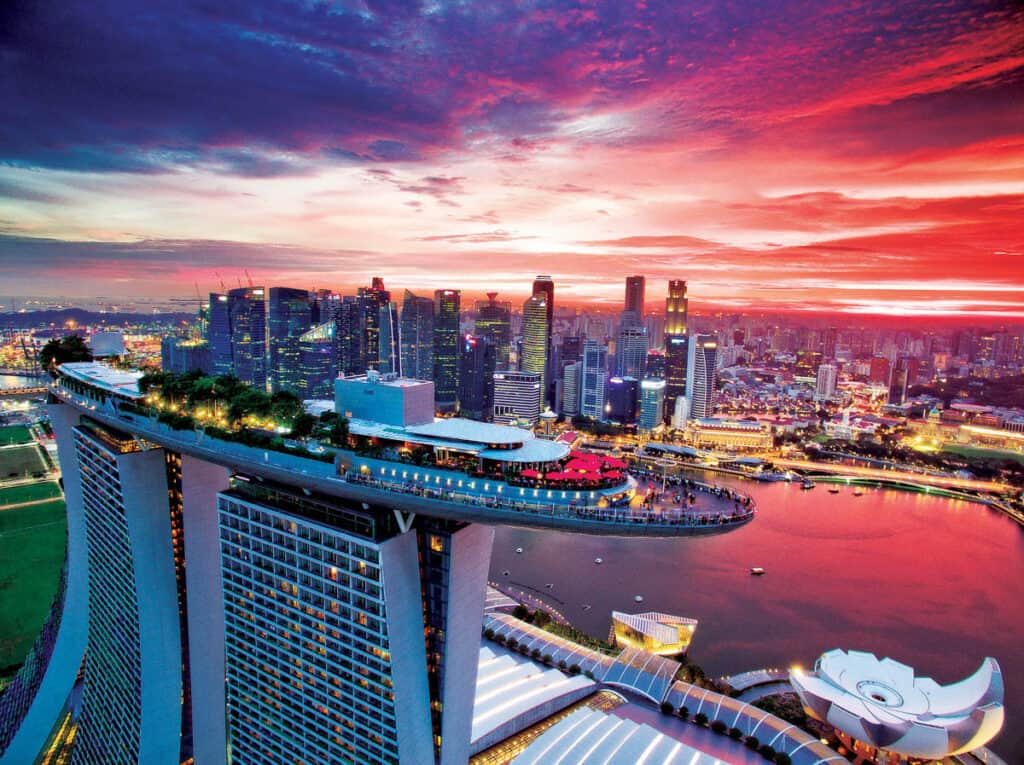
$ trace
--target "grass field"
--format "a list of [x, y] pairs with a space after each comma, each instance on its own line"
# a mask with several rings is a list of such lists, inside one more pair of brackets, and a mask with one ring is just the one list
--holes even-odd
[[0, 446], [4, 446], [14, 444], [28, 443], [32, 440], [32, 436], [28, 426], [22, 425], [12, 425], [8, 426], [0, 427]]
[[1003, 459], [1014, 460], [1024, 465], [1024, 455], [1016, 451], [957, 445], [945, 445], [942, 450], [970, 457], [985, 459]]
[[66, 526], [64, 500], [55, 501], [23, 508], [0, 510], [0, 673], [5, 667], [20, 664], [34, 641], [48, 613], [57, 584], [64, 557]]
[[0, 509], [5, 506], [47, 499], [60, 498], [61, 494], [60, 489], [56, 482], [48, 481], [28, 485], [0, 488]]
[[47, 468], [40, 451], [39, 445], [31, 444], [32, 445], [19, 446], [0, 449], [0, 479], [30, 475], [36, 472], [46, 472]]

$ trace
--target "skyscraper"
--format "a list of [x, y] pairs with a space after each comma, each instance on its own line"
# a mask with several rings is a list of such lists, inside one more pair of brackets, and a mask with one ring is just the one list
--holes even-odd
[[286, 390], [295, 392], [299, 389], [300, 369], [299, 337], [311, 327], [311, 304], [308, 290], [283, 287], [271, 287], [268, 292], [267, 311], [267, 341], [270, 391]]
[[625, 290], [624, 311], [629, 312], [635, 315], [637, 321], [642, 321], [644, 317], [645, 289], [645, 277], [640, 275], [626, 277]]
[[561, 413], [569, 418], [579, 414], [580, 398], [580, 387], [582, 363], [577, 360], [563, 366], [563, 374], [562, 397]]
[[419, 297], [406, 289], [403, 299], [400, 322], [402, 371], [404, 376], [419, 380], [432, 380], [434, 375], [433, 358], [435, 301], [428, 297]]
[[359, 307], [360, 336], [358, 350], [358, 362], [356, 366], [360, 372], [370, 369], [378, 369], [379, 365], [380, 322], [381, 310], [390, 300], [390, 293], [385, 287], [382, 277], [373, 277], [371, 287], [359, 287], [357, 294], [357, 303]]
[[[542, 292], [536, 292], [524, 303], [523, 316], [522, 349], [519, 366], [522, 371], [539, 373], [541, 377], [541, 391], [547, 391], [547, 379], [549, 343], [549, 314], [546, 295]], [[544, 403], [542, 396], [541, 407]]]
[[233, 374], [233, 363], [231, 341], [231, 327], [228, 294], [210, 293], [209, 300], [209, 316], [207, 328], [207, 338], [210, 349], [212, 373], [219, 376]]
[[361, 318], [361, 307], [355, 296], [344, 296], [337, 306], [337, 314], [335, 318], [336, 330], [335, 334], [338, 356], [338, 368], [340, 373], [346, 375], [352, 375], [361, 373], [365, 371], [365, 352]]
[[495, 372], [496, 350], [488, 337], [477, 337], [466, 333], [461, 340], [459, 379], [459, 410], [460, 416], [476, 419], [490, 419], [493, 402], [493, 376]]
[[265, 390], [267, 386], [266, 343], [266, 305], [265, 290], [261, 287], [231, 289], [228, 293], [228, 312], [233, 374], [243, 381], [261, 390]]
[[891, 370], [889, 379], [888, 404], [893, 405], [900, 405], [904, 403], [907, 397], [908, 383], [908, 376], [909, 358], [902, 356], [897, 359]]
[[639, 388], [639, 382], [636, 378], [627, 376], [621, 377], [617, 376], [609, 379], [607, 386], [605, 413], [605, 419], [624, 424], [632, 424], [636, 422], [638, 410]]
[[434, 295], [435, 309], [433, 350], [435, 397], [437, 409], [443, 412], [450, 412], [456, 410], [458, 397], [458, 372], [460, 323], [460, 292], [456, 290], [436, 290]]
[[837, 370], [835, 366], [831, 364], [823, 364], [818, 367], [816, 378], [816, 386], [815, 399], [821, 401], [826, 401], [832, 398], [835, 394], [836, 388]]
[[541, 390], [541, 374], [534, 372], [498, 371], [493, 374], [493, 419], [494, 423], [532, 427], [538, 423], [542, 399]]
[[334, 393], [334, 381], [338, 373], [338, 358], [336, 350], [336, 325], [334, 321], [326, 321], [313, 327], [299, 338], [299, 356], [300, 372], [297, 394], [303, 399], [331, 399]]
[[[533, 283], [532, 292], [533, 296], [541, 292], [544, 296], [546, 303], [546, 341], [545, 360], [549, 365], [552, 358], [552, 341], [554, 318], [554, 284], [550, 275], [538, 275]], [[545, 387], [543, 391], [541, 406], [552, 401], [553, 386], [550, 367], [545, 372]]]
[[669, 291], [666, 301], [665, 349], [665, 377], [666, 381], [665, 402], [668, 411], [674, 411], [676, 397], [686, 395], [688, 354], [688, 300], [686, 294], [686, 281], [672, 279], [669, 283]]
[[694, 419], [711, 417], [714, 410], [714, 399], [717, 377], [717, 342], [712, 335], [697, 335], [690, 343], [687, 371], [686, 398], [688, 403], [689, 417]]
[[476, 305], [477, 315], [473, 332], [479, 337], [488, 337], [495, 349], [497, 369], [508, 369], [512, 337], [511, 324], [511, 304], [507, 302], [499, 302], [497, 298], [498, 292], [489, 292], [487, 301], [478, 301]]
[[605, 415], [605, 385], [607, 377], [607, 347], [592, 340], [586, 340], [583, 346], [580, 392], [580, 415], [603, 421]]
[[664, 413], [664, 393], [666, 385], [664, 379], [649, 378], [641, 381], [639, 430], [644, 431], [651, 431], [662, 425]]
[[640, 324], [623, 321], [617, 336], [615, 352], [618, 376], [627, 376], [639, 379], [644, 376], [646, 368], [649, 343], [646, 327]]
[[392, 373], [400, 376], [404, 374], [401, 357], [401, 338], [398, 305], [390, 300], [380, 308], [379, 322], [378, 369], [382, 374]]

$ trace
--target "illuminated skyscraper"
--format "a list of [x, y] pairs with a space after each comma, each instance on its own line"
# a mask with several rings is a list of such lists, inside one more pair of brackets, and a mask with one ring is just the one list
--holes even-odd
[[541, 376], [537, 372], [497, 371], [493, 375], [493, 421], [500, 424], [515, 425], [531, 428], [538, 423], [541, 404]]
[[664, 393], [666, 385], [664, 379], [649, 378], [641, 381], [640, 388], [640, 409], [639, 430], [644, 431], [651, 431], [662, 425], [664, 413]]
[[581, 371], [580, 398], [580, 414], [586, 417], [601, 420], [605, 418], [605, 387], [607, 376], [607, 347], [592, 340], [588, 340], [584, 342]]
[[[546, 318], [547, 322], [545, 360], [549, 366], [552, 359], [552, 340], [554, 320], [554, 284], [551, 276], [545, 275], [538, 275], [533, 283], [532, 294], [542, 293], [546, 300]], [[541, 405], [542, 409], [546, 403], [553, 401], [553, 385], [550, 367], [545, 372], [545, 385], [543, 392]]]
[[228, 312], [232, 361], [232, 373], [241, 380], [260, 390], [265, 390], [267, 385], [266, 344], [266, 306], [265, 291], [262, 287], [237, 288], [228, 292]]
[[665, 346], [665, 377], [666, 381], [665, 402], [668, 411], [674, 411], [676, 397], [686, 395], [688, 354], [688, 304], [686, 282], [682, 280], [671, 280], [669, 284], [669, 292], [666, 301]]
[[331, 399], [334, 394], [334, 381], [338, 373], [335, 332], [336, 324], [332, 321], [326, 321], [313, 327], [299, 338], [299, 353], [300, 373], [297, 394], [303, 399]]
[[495, 349], [497, 369], [508, 369], [512, 337], [511, 326], [511, 303], [497, 301], [498, 292], [488, 292], [488, 300], [476, 302], [477, 315], [474, 329], [476, 336], [489, 338]]
[[717, 341], [712, 335], [698, 335], [690, 342], [688, 365], [688, 373], [686, 389], [686, 398], [688, 402], [689, 417], [695, 419], [711, 417], [714, 410], [714, 399], [717, 377]]
[[615, 353], [616, 359], [616, 366], [619, 376], [627, 376], [639, 379], [643, 377], [646, 369], [649, 346], [649, 340], [646, 329], [643, 325], [624, 321], [619, 330], [616, 341]]
[[374, 276], [370, 287], [359, 287], [357, 295], [357, 303], [359, 307], [359, 339], [357, 367], [360, 372], [369, 369], [378, 369], [379, 365], [380, 322], [381, 310], [390, 300], [390, 292], [385, 289], [383, 279]]
[[283, 287], [271, 287], [268, 292], [267, 311], [267, 342], [269, 365], [269, 379], [271, 391], [287, 390], [295, 392], [299, 389], [300, 369], [299, 337], [311, 327], [311, 304], [308, 290]]
[[393, 373], [401, 376], [403, 372], [401, 356], [401, 338], [398, 306], [396, 302], [389, 301], [380, 308], [379, 323], [378, 370], [383, 374]]
[[[542, 292], [535, 292], [525, 303], [523, 309], [523, 327], [520, 366], [522, 371], [540, 374], [542, 392], [547, 390], [547, 378], [549, 342], [549, 334], [547, 296]], [[543, 407], [543, 396], [539, 406]]]
[[407, 289], [404, 294], [400, 319], [402, 370], [404, 376], [418, 380], [432, 380], [434, 373], [434, 301], [428, 297], [418, 297]]
[[209, 317], [207, 327], [207, 338], [210, 349], [212, 373], [219, 376], [233, 374], [229, 302], [228, 294], [210, 293], [209, 300]]
[[443, 412], [450, 412], [456, 410], [458, 397], [458, 374], [460, 322], [460, 292], [456, 290], [436, 290], [434, 298], [435, 307], [433, 357], [435, 395], [436, 407]]
[[832, 398], [835, 394], [836, 389], [837, 371], [836, 367], [831, 364], [823, 364], [818, 367], [816, 378], [816, 386], [815, 399], [821, 401], [826, 401]]

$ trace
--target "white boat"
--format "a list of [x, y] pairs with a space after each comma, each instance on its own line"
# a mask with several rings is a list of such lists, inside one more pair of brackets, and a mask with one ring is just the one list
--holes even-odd
[[762, 567], [751, 567], [750, 574], [756, 576], [764, 575], [767, 571]]
[[599, 557], [594, 559], [594, 563], [598, 565], [602, 564], [603, 563], [603, 559]]
[[524, 551], [522, 547], [517, 547], [515, 550], [516, 554], [522, 554], [523, 552]]
[[644, 601], [644, 600], [643, 596], [639, 595], [635, 595], [634, 600], [635, 602], [640, 603]]

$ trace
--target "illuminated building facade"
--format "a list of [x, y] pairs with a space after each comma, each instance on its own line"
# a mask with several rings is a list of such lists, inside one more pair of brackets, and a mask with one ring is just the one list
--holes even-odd
[[433, 379], [435, 387], [436, 405], [439, 411], [450, 412], [456, 410], [458, 395], [458, 374], [460, 322], [460, 292], [456, 290], [436, 290], [434, 295], [435, 309], [433, 340]]
[[511, 303], [497, 300], [498, 292], [488, 292], [486, 301], [479, 301], [476, 305], [477, 315], [474, 328], [475, 335], [479, 337], [487, 337], [495, 347], [497, 369], [508, 369], [509, 363], [512, 335], [511, 328]]
[[[521, 371], [540, 374], [541, 390], [546, 392], [549, 344], [549, 313], [546, 295], [542, 292], [535, 292], [525, 303], [523, 309], [523, 327], [520, 366]], [[543, 406], [543, 399], [538, 405]]]
[[690, 344], [687, 375], [686, 396], [689, 406], [689, 417], [694, 418], [710, 418], [714, 410], [714, 400], [717, 378], [717, 356], [718, 344], [714, 337], [709, 335], [700, 335], [692, 339]]
[[664, 345], [665, 359], [665, 378], [666, 382], [665, 403], [667, 411], [674, 411], [676, 398], [687, 395], [687, 368], [689, 356], [688, 345], [688, 303], [686, 282], [682, 280], [670, 280], [666, 303], [666, 315]]
[[402, 370], [404, 376], [419, 380], [432, 380], [434, 372], [434, 301], [427, 297], [419, 297], [406, 289], [403, 298], [400, 320], [400, 339]]
[[297, 392], [300, 386], [300, 336], [311, 328], [312, 314], [309, 292], [304, 289], [273, 287], [268, 290], [267, 313], [267, 340], [270, 390], [274, 392], [281, 390]]

